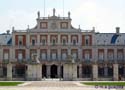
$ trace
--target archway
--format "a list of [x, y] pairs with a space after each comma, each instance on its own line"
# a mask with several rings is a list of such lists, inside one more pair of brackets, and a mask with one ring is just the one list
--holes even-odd
[[56, 65], [52, 65], [51, 68], [51, 78], [57, 78], [57, 66]]
[[82, 75], [83, 73], [82, 77], [85, 78], [90, 78], [92, 74], [92, 66], [90, 65], [86, 65], [82, 67]]
[[42, 65], [42, 78], [46, 78], [45, 77], [47, 78], [47, 74], [46, 65]]
[[18, 64], [14, 66], [13, 67], [12, 71], [13, 73], [13, 77], [16, 78], [25, 78], [27, 66], [22, 64]]

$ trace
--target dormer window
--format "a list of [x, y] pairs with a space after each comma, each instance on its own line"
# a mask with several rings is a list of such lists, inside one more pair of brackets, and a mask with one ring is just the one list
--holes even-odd
[[61, 22], [61, 29], [68, 29], [68, 22]]
[[47, 29], [48, 27], [48, 23], [46, 22], [41, 22], [40, 25], [40, 29]]
[[18, 44], [19, 46], [23, 45], [23, 37], [22, 36], [18, 36]]
[[22, 45], [22, 41], [19, 41], [19, 45], [21, 46]]
[[89, 45], [89, 36], [85, 36], [85, 45]]
[[88, 43], [88, 39], [86, 39], [86, 45], [90, 44]]

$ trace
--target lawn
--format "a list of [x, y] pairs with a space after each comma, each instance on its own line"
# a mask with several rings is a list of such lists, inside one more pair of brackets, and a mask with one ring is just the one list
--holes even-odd
[[98, 86], [96, 85], [101, 86], [125, 86], [125, 82], [81, 82], [82, 84], [89, 85]]
[[18, 84], [22, 84], [24, 82], [0, 82], [0, 86], [17, 86]]

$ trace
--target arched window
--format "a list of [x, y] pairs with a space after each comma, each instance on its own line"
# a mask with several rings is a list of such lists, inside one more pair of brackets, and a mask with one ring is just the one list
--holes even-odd
[[63, 45], [66, 45], [66, 40], [65, 39], [61, 40], [63, 41]]
[[73, 43], [73, 45], [76, 45], [76, 40], [74, 38]]

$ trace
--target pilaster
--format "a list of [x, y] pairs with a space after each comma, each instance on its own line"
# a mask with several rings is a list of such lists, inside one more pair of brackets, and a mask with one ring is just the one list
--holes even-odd
[[116, 82], [118, 79], [118, 64], [113, 64], [113, 78]]
[[92, 70], [93, 68], [93, 80], [98, 80], [98, 65], [96, 64], [94, 64]]
[[51, 66], [49, 65], [47, 65], [47, 78], [50, 78], [50, 70]]
[[12, 79], [12, 64], [10, 63], [8, 64], [7, 65], [7, 80], [11, 81]]

